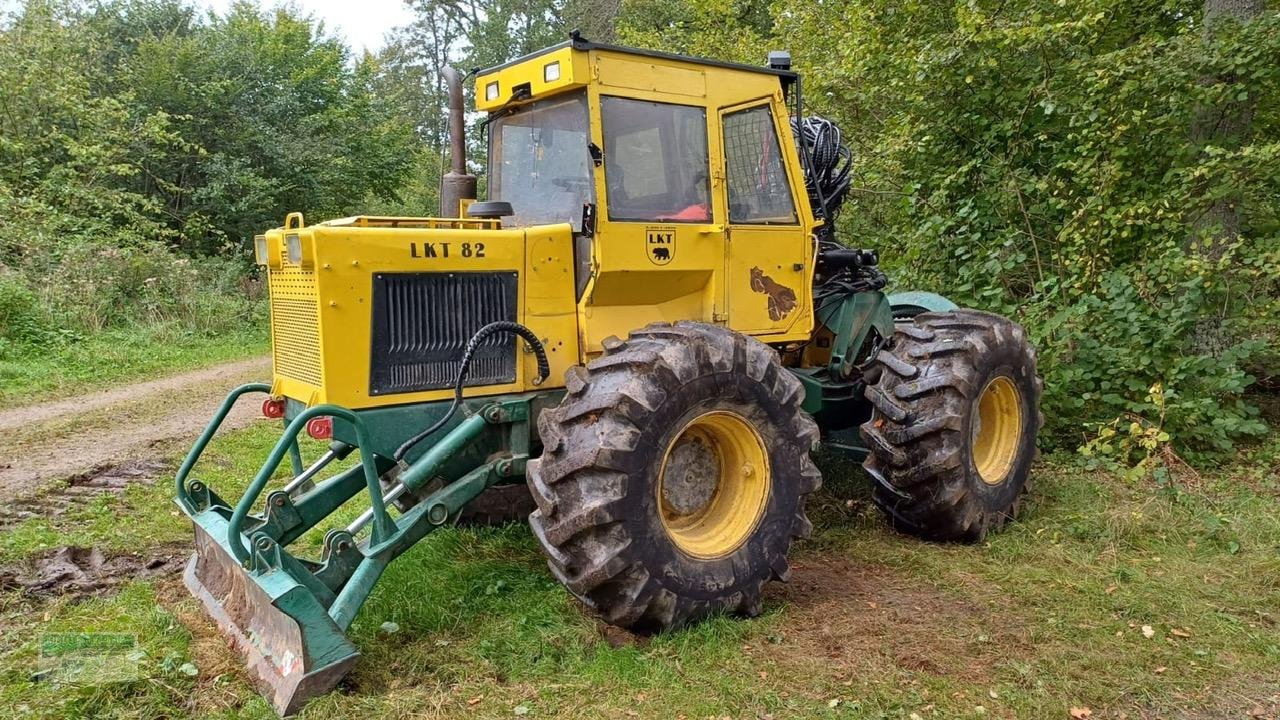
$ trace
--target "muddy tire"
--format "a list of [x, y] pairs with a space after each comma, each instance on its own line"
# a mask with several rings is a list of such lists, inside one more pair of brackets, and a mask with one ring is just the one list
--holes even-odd
[[[500, 526], [516, 522], [523, 522], [536, 507], [525, 483], [495, 485], [486, 489], [463, 507], [452, 523], [457, 526], [466, 527]], [[396, 508], [403, 513], [416, 506], [422, 497], [439, 488], [438, 481], [419, 494], [406, 493], [394, 501]], [[395, 484], [385, 477], [380, 480], [384, 492], [389, 491]]]
[[775, 352], [757, 341], [717, 326], [685, 322], [653, 325], [632, 333], [627, 341], [605, 340], [606, 355], [566, 373], [566, 396], [558, 408], [543, 413], [537, 422], [545, 453], [529, 464], [527, 478], [537, 506], [529, 522], [556, 578], [582, 602], [612, 624], [639, 632], [654, 632], [677, 627], [719, 611], [752, 615], [760, 612], [761, 590], [768, 581], [789, 577], [787, 554], [793, 539], [807, 537], [812, 528], [804, 513], [804, 497], [820, 485], [820, 475], [808, 456], [818, 440], [817, 426], [800, 408], [803, 392], [799, 381], [781, 366]]
[[873, 371], [878, 379], [864, 393], [873, 406], [871, 418], [860, 429], [870, 453], [863, 465], [873, 481], [873, 499], [897, 530], [931, 540], [974, 542], [1016, 517], [1036, 452], [1036, 433], [1044, 423], [1039, 407], [1043, 384], [1036, 372], [1036, 355], [1020, 325], [1000, 316], [972, 310], [922, 314], [899, 324], [891, 343], [877, 354]]
[[458, 526], [499, 526], [517, 522], [523, 522], [536, 507], [526, 484], [522, 483], [491, 486], [462, 508], [456, 521]]

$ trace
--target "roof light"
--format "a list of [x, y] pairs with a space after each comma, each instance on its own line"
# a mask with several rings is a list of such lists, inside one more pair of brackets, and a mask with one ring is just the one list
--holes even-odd
[[267, 237], [264, 235], [256, 235], [254, 238], [254, 252], [256, 265], [267, 265], [269, 262]]
[[560, 69], [560, 65], [559, 61], [555, 61], [544, 66], [544, 81], [550, 83], [559, 80], [561, 76]]
[[302, 264], [302, 246], [300, 238], [298, 234], [288, 234], [286, 237], [286, 252], [287, 258], [290, 263], [298, 265]]
[[499, 83], [496, 81], [486, 84], [485, 96], [487, 102], [497, 100], [499, 93]]

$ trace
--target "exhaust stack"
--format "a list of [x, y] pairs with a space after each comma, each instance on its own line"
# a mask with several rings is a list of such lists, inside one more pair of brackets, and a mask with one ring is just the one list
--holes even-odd
[[466, 171], [465, 118], [462, 79], [457, 70], [451, 67], [446, 67], [441, 70], [448, 89], [448, 98], [451, 170], [441, 178], [441, 216], [446, 217], [462, 217], [461, 206], [463, 200], [475, 200], [477, 193], [477, 178]]

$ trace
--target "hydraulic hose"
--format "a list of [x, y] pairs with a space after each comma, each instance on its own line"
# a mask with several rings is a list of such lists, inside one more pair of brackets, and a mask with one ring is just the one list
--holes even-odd
[[448, 410], [437, 422], [409, 439], [397, 448], [392, 459], [400, 463], [406, 454], [416, 445], [445, 426], [457, 412], [463, 399], [463, 388], [472, 358], [483, 341], [490, 336], [499, 333], [515, 334], [522, 338], [535, 355], [538, 367], [538, 376], [534, 382], [535, 386], [540, 385], [548, 378], [550, 371], [549, 364], [544, 346], [534, 333], [526, 327], [518, 323], [509, 321], [498, 321], [483, 326], [470, 339], [464, 350], [458, 372], [454, 381], [454, 397]]
[[792, 120], [792, 128], [801, 148], [806, 151], [802, 155], [807, 192], [816, 217], [825, 221], [820, 231], [821, 240], [834, 242], [835, 224], [836, 218], [851, 189], [852, 181], [853, 154], [844, 143], [839, 129], [832, 121], [816, 116]]

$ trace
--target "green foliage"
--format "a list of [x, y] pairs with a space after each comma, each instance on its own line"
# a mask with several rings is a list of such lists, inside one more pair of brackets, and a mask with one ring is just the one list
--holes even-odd
[[34, 1], [9, 27], [0, 26], [0, 239], [0, 261], [20, 268], [28, 258], [40, 255], [69, 236], [95, 237], [115, 246], [166, 237], [165, 226], [155, 216], [158, 208], [152, 198], [132, 191], [130, 185], [142, 172], [141, 162], [182, 144], [169, 128], [169, 117], [162, 113], [135, 113], [128, 93], [105, 95], [94, 90], [105, 75], [95, 58], [105, 51], [106, 41], [72, 18], [65, 8]]
[[[1276, 254], [1280, 235], [1280, 19], [1273, 10], [1247, 24], [1223, 23], [1206, 32], [1200, 20], [1202, 1], [1150, 0], [900, 2], [895, 0], [741, 2], [706, 0], [671, 4], [634, 0], [624, 5], [622, 37], [660, 49], [684, 49], [758, 63], [768, 47], [788, 47], [804, 77], [806, 109], [837, 119], [857, 157], [857, 179], [840, 233], [850, 245], [881, 247], [896, 286], [938, 289], [963, 304], [1009, 314], [1027, 326], [1041, 352], [1049, 446], [1081, 446], [1096, 428], [1130, 416], [1161, 425], [1184, 453], [1218, 452], [1265, 429], [1245, 394], [1256, 373], [1275, 376], [1280, 307]], [[1147, 390], [1159, 383], [1166, 404], [1158, 421]]]
[[772, 49], [767, 40], [773, 25], [769, 4], [755, 0], [706, 0], [698, 2], [667, 2], [663, 0], [631, 0], [623, 4], [619, 17], [619, 36], [624, 44], [657, 49], [664, 51], [755, 64], [762, 62], [768, 49]]
[[[367, 198], [392, 199], [409, 170], [416, 145], [411, 126], [373, 88], [379, 63], [368, 56], [353, 63], [344, 44], [322, 34], [315, 20], [284, 8], [264, 15], [253, 4], [237, 3], [223, 16], [199, 22], [174, 1], [121, 0], [99, 9], [85, 21], [90, 28], [122, 45], [107, 63], [108, 79], [102, 91], [133, 93], [137, 112], [165, 114], [186, 151], [166, 153], [144, 164], [135, 189], [160, 203], [168, 225], [179, 234], [181, 248], [193, 252], [216, 253], [227, 240], [241, 244], [294, 209], [321, 216], [351, 214]], [[162, 32], [141, 33], [139, 28], [163, 28]]]
[[248, 260], [250, 238], [297, 209], [319, 217], [352, 214], [372, 203], [401, 203], [400, 192], [423, 158], [410, 113], [386, 87], [381, 64], [370, 56], [353, 61], [343, 43], [322, 34], [316, 21], [289, 8], [263, 13], [250, 3], [237, 3], [224, 15], [201, 15], [179, 0], [122, 0], [90, 4], [67, 0], [29, 0], [0, 22], [0, 361], [31, 357], [32, 350], [66, 346], [112, 328], [154, 326], [157, 339], [175, 325], [198, 336], [232, 334], [256, 312], [262, 293]]
[[5, 271], [0, 267], [0, 354], [2, 356], [5, 340], [21, 342], [31, 339], [39, 332], [41, 325], [41, 312], [36, 296], [15, 273]]

